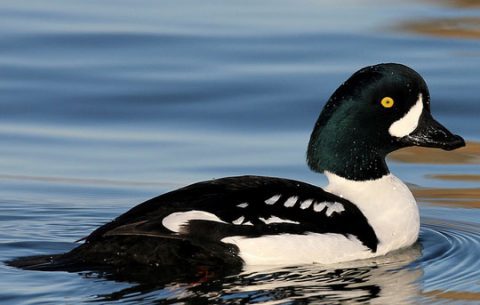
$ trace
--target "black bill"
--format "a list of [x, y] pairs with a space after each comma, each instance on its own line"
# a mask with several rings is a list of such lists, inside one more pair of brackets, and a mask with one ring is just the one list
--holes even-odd
[[429, 112], [424, 112], [421, 117], [417, 128], [410, 134], [401, 138], [400, 142], [407, 146], [417, 146], [439, 148], [446, 150], [453, 150], [465, 146], [465, 142], [463, 138], [457, 135], [452, 134], [451, 132], [435, 120]]

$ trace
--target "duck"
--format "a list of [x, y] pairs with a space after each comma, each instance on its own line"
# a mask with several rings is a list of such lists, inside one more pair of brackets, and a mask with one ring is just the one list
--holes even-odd
[[290, 265], [317, 263], [322, 264], [333, 264], [382, 256], [396, 250], [412, 246], [418, 240], [420, 225], [419, 212], [415, 199], [406, 184], [390, 172], [385, 157], [393, 151], [410, 146], [418, 146], [451, 150], [465, 146], [464, 138], [452, 133], [433, 118], [430, 109], [430, 94], [425, 80], [414, 70], [404, 65], [395, 63], [383, 63], [359, 69], [336, 89], [323, 108], [315, 124], [309, 140], [306, 157], [310, 170], [326, 175], [329, 184], [323, 188], [304, 182], [281, 178], [251, 175], [221, 178], [196, 183], [168, 192], [144, 202], [98, 228], [82, 240], [82, 244], [67, 253], [14, 259], [8, 265], [26, 269], [43, 270], [90, 269], [94, 267], [146, 266], [150, 268], [172, 266], [189, 266], [194, 265], [217, 266], [222, 265], [241, 266]]

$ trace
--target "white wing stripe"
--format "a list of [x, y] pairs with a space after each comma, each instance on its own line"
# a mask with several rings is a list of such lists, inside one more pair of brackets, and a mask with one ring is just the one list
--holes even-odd
[[313, 199], [308, 199], [304, 201], [303, 201], [300, 206], [301, 209], [306, 209], [310, 207], [313, 202]]
[[291, 196], [293, 197], [289, 197], [284, 204], [285, 207], [293, 207], [297, 201], [298, 199], [298, 197], [296, 196]]
[[248, 207], [249, 204], [246, 202], [242, 203], [241, 203], [236, 206], [240, 208], [244, 208]]
[[270, 199], [265, 200], [265, 203], [268, 205], [272, 205], [274, 204], [280, 199], [281, 195], [275, 195], [269, 198]]
[[326, 203], [325, 202], [322, 202], [318, 203], [314, 203], [314, 211], [316, 212], [320, 212], [326, 207]]
[[299, 222], [287, 219], [280, 218], [275, 216], [272, 216], [267, 219], [259, 217], [261, 218], [258, 218], [266, 224], [279, 223], [285, 223], [300, 224]]
[[204, 220], [226, 223], [223, 221], [214, 214], [203, 211], [195, 210], [191, 211], [181, 212], [175, 212], [163, 218], [162, 223], [164, 227], [174, 232], [180, 232], [181, 226], [187, 224], [191, 220]]
[[241, 225], [243, 222], [245, 218], [242, 216], [237, 219], [231, 222], [234, 224], [237, 225]]
[[328, 202], [326, 203], [327, 207], [326, 216], [330, 217], [334, 212], [339, 214], [345, 210], [344, 206], [340, 203], [336, 202], [332, 203]]

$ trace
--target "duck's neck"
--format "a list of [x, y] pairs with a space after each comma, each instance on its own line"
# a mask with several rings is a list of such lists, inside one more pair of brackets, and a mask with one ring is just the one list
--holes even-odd
[[310, 159], [309, 164], [312, 169], [316, 171], [323, 172], [323, 171], [331, 173], [348, 180], [359, 181], [377, 180], [378, 179], [389, 174], [390, 172], [385, 161], [385, 154], [373, 150], [362, 149], [362, 151], [357, 151], [356, 147], [349, 147], [347, 150], [332, 152], [333, 151], [315, 154], [321, 156], [321, 159], [314, 160]]
[[325, 174], [329, 180], [329, 184], [325, 189], [329, 192], [346, 199], [355, 204], [363, 213], [374, 230], [380, 242], [377, 253], [382, 254], [386, 253], [392, 250], [411, 245], [418, 238], [419, 226], [419, 215], [417, 206], [414, 197], [406, 185], [399, 179], [392, 174], [388, 174], [378, 179], [361, 181], [350, 180], [326, 171]]
[[390, 172], [384, 158], [386, 157], [378, 155], [374, 150], [370, 154], [356, 155], [354, 150], [350, 156], [346, 155], [340, 160], [337, 159], [334, 164], [330, 163], [327, 168], [330, 168], [330, 171], [338, 176], [349, 180], [360, 181], [376, 180], [389, 174]]
[[[324, 126], [316, 127], [311, 136], [307, 152], [307, 163], [312, 170], [319, 172], [327, 171], [349, 180], [362, 181], [378, 179], [390, 173], [385, 161], [386, 155], [393, 150], [393, 145], [387, 143], [380, 137], [363, 134], [367, 131], [356, 129], [350, 131], [344, 130], [332, 129], [331, 124]], [[384, 149], [379, 148], [384, 147]]]

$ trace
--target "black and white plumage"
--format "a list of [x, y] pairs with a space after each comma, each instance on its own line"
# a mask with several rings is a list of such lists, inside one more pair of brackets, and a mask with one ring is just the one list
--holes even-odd
[[415, 145], [451, 150], [465, 145], [461, 137], [454, 135], [433, 119], [430, 113], [430, 98], [427, 86], [419, 74], [407, 67], [397, 64], [380, 64], [359, 70], [335, 91], [320, 114], [310, 138], [307, 154], [307, 162], [311, 169], [326, 174], [330, 184], [324, 189], [301, 182], [279, 178], [252, 176], [230, 177], [193, 184], [146, 201], [96, 230], [86, 238], [84, 243], [67, 254], [18, 259], [10, 262], [11, 265], [28, 269], [49, 270], [79, 269], [110, 266], [117, 268], [128, 265], [156, 266], [225, 265], [240, 267], [244, 264], [295, 264], [316, 262], [328, 264], [382, 255], [394, 250], [412, 245], [417, 239], [420, 225], [417, 205], [413, 196], [405, 184], [389, 172], [385, 159], [387, 154], [400, 148]]
[[[372, 251], [376, 251], [378, 241], [374, 231], [361, 211], [349, 201], [310, 184], [292, 180], [268, 177], [252, 176], [241, 176], [220, 179], [197, 183], [162, 195], [137, 206], [110, 223], [99, 228], [86, 238], [86, 242], [94, 242], [103, 236], [126, 235], [137, 235], [160, 236], [164, 235], [181, 236], [187, 239], [201, 239], [218, 242], [226, 237], [233, 236], [258, 237], [264, 235], [322, 233], [332, 233], [355, 236]], [[206, 217], [196, 216], [188, 217], [189, 212], [204, 212]], [[207, 214], [217, 217], [208, 219]], [[181, 226], [180, 230], [173, 229], [176, 226]]]

